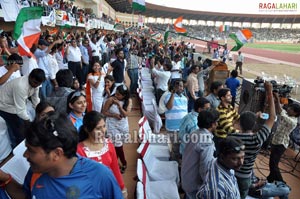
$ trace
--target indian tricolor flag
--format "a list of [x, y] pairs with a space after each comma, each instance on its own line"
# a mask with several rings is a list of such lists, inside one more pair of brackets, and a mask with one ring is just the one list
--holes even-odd
[[236, 45], [230, 50], [233, 51], [238, 51], [244, 44], [248, 42], [248, 41], [252, 36], [252, 32], [248, 29], [241, 29], [243, 30], [239, 30], [237, 33], [233, 33], [229, 34], [229, 37], [233, 39], [236, 43]]
[[187, 34], [187, 30], [185, 28], [184, 29], [182, 25], [183, 17], [181, 16], [177, 18], [174, 24], [174, 28], [176, 32], [177, 33], [185, 35]]
[[30, 53], [30, 49], [34, 43], [37, 43], [41, 33], [40, 24], [41, 26], [41, 18], [43, 11], [43, 7], [26, 7], [21, 9], [17, 17], [13, 35], [19, 44], [18, 47], [19, 54], [22, 56], [33, 56], [31, 52]]
[[142, 11], [142, 12], [146, 10], [145, 4], [145, 0], [132, 0], [132, 6], [133, 10]]
[[220, 25], [219, 30], [219, 32], [225, 32], [223, 31], [228, 32], [229, 30], [229, 25]]

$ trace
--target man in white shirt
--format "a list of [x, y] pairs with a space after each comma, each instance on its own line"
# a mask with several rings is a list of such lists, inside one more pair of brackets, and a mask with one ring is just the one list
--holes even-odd
[[49, 96], [53, 89], [52, 83], [51, 83], [49, 71], [51, 66], [49, 65], [47, 56], [54, 45], [62, 42], [62, 40], [57, 40], [54, 42], [50, 44], [45, 40], [44, 39], [40, 39], [38, 42], [38, 47], [34, 53], [35, 57], [37, 58], [37, 62], [40, 69], [42, 69], [45, 73], [46, 79], [43, 83], [41, 89], [41, 95], [42, 99], [44, 99], [48, 96]]
[[[172, 65], [171, 63], [167, 63], [162, 57], [161, 60], [158, 61], [158, 66], [160, 66], [159, 68], [153, 67], [152, 70], [152, 74], [154, 74], [156, 78], [156, 101], [158, 105], [159, 103], [159, 101], [164, 92], [166, 92], [168, 89], [168, 84], [171, 74], [170, 69], [171, 71]], [[163, 68], [163, 70], [161, 70], [161, 65]]]
[[6, 122], [13, 147], [20, 143], [24, 139], [24, 135], [21, 134], [21, 130], [23, 125], [24, 125], [24, 121], [29, 121], [29, 116], [27, 111], [26, 103], [29, 97], [34, 107], [40, 102], [39, 93], [39, 86], [46, 80], [45, 73], [42, 69], [34, 69], [29, 75], [24, 76], [15, 79], [7, 83], [0, 88], [0, 115]]
[[182, 78], [181, 63], [181, 58], [179, 54], [177, 54], [174, 56], [174, 60], [173, 64], [172, 62], [173, 66], [171, 70], [171, 85], [173, 86], [175, 82], [176, 81]]
[[94, 62], [98, 62], [102, 60], [101, 52], [101, 48], [100, 45], [102, 41], [104, 38], [105, 37], [101, 37], [98, 41], [96, 35], [93, 36], [92, 39], [90, 39], [88, 34], [86, 34], [88, 41], [89, 39], [89, 44], [92, 50], [92, 64], [93, 66]]
[[68, 67], [72, 72], [74, 76], [78, 78], [81, 87], [84, 83], [83, 84], [82, 69], [82, 55], [79, 47], [78, 47], [75, 39], [72, 39], [71, 42], [66, 49], [65, 53], [66, 53], [67, 58], [68, 62]]
[[236, 62], [236, 66], [235, 70], [238, 70], [238, 67], [240, 71], [240, 75], [242, 75], [242, 66], [244, 61], [244, 57], [241, 52], [240, 50], [238, 53], [237, 61]]

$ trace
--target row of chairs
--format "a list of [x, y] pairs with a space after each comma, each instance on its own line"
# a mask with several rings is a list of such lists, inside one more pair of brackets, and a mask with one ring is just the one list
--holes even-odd
[[178, 163], [175, 161], [169, 161], [170, 153], [167, 136], [165, 135], [156, 134], [152, 133], [149, 123], [146, 117], [144, 115], [139, 122], [140, 127], [139, 132], [139, 138], [141, 143], [137, 150], [140, 157], [137, 161], [137, 172], [138, 180], [136, 190], [137, 195], [137, 199], [160, 199], [164, 198], [169, 199], [175, 199], [180, 198], [178, 191], [179, 179]]
[[142, 111], [144, 116], [139, 120], [139, 133], [138, 135], [140, 144], [137, 150], [139, 157], [137, 161], [137, 172], [138, 180], [136, 188], [136, 193], [137, 199], [179, 199], [178, 187], [179, 181], [178, 163], [175, 161], [170, 161], [170, 149], [167, 135], [160, 134], [160, 129], [162, 125], [162, 122], [157, 110], [157, 105], [155, 99], [153, 83], [149, 68], [142, 67], [139, 71], [138, 89], [137, 90], [141, 101]]

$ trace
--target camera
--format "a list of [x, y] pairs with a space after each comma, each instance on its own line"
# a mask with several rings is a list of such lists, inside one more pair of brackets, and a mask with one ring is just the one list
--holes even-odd
[[[280, 97], [289, 98], [290, 96], [291, 90], [292, 92], [293, 87], [290, 86], [285, 84], [281, 85], [276, 82], [275, 80], [271, 80], [270, 83], [272, 84], [273, 88], [273, 92], [274, 92], [278, 93]], [[257, 91], [265, 92], [264, 84], [264, 80], [262, 79], [255, 79], [254, 81], [255, 85], [256, 86], [254, 86]]]

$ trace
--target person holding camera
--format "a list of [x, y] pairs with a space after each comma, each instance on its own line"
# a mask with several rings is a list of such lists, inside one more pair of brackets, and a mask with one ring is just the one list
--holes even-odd
[[273, 91], [275, 99], [275, 104], [276, 112], [279, 116], [278, 125], [276, 130], [273, 135], [271, 143], [271, 152], [269, 162], [269, 168], [270, 172], [267, 178], [268, 182], [273, 183], [271, 182], [278, 181], [285, 183], [280, 172], [280, 170], [278, 166], [281, 158], [289, 144], [290, 139], [289, 135], [296, 126], [297, 124], [297, 119], [300, 115], [300, 105], [298, 104], [289, 104], [287, 110], [283, 109], [280, 103], [280, 98], [278, 93]]

